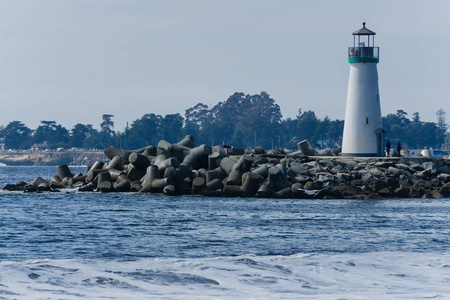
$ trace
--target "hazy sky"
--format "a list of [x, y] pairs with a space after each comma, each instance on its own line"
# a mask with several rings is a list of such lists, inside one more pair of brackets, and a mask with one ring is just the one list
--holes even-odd
[[298, 109], [315, 111], [319, 118], [344, 119], [349, 67], [346, 48], [353, 44], [352, 32], [360, 28], [364, 19], [368, 28], [376, 32], [375, 44], [380, 47], [379, 80], [383, 116], [402, 108], [410, 115], [418, 111], [423, 121], [435, 121], [435, 112], [441, 107], [450, 114], [448, 97], [450, 86], [450, 1], [299, 1], [240, 0], [236, 1], [150, 1], [115, 0], [63, 1], [0, 1], [0, 126], [19, 119], [34, 130], [42, 120], [53, 120], [70, 129], [77, 123], [92, 124], [98, 129], [102, 114], [113, 114], [116, 131], [147, 113], [165, 114], [180, 113], [200, 102], [211, 105], [224, 101], [235, 92], [251, 94], [267, 91], [280, 106], [284, 118], [296, 116]]

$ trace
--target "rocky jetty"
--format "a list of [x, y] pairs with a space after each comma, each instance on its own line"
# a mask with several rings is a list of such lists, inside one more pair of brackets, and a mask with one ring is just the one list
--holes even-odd
[[[397, 157], [393, 158], [352, 158], [336, 156], [336, 151], [322, 151], [322, 157], [305, 143], [299, 145], [299, 151], [291, 154], [280, 153], [272, 150], [267, 152], [261, 147], [256, 147], [253, 151], [237, 156], [229, 156], [221, 146], [202, 145], [195, 147], [195, 139], [188, 135], [175, 145], [163, 140], [156, 146], [149, 146], [133, 151], [123, 151], [111, 146], [105, 149], [104, 153], [110, 159], [107, 163], [100, 161], [87, 165], [85, 173], [73, 174], [67, 165], [57, 167], [56, 174], [48, 180], [38, 177], [30, 183], [22, 182], [6, 185], [3, 190], [31, 192], [59, 191], [65, 188], [70, 188], [88, 192], [121, 192], [162, 193], [168, 195], [194, 194], [210, 196], [315, 199], [378, 199], [401, 198], [433, 198], [450, 197], [450, 161], [442, 159]], [[308, 151], [309, 156], [303, 154]]]

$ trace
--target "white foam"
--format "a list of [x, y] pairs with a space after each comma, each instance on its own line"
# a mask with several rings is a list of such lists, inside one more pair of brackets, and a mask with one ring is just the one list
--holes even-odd
[[215, 298], [238, 299], [297, 299], [301, 298], [316, 299], [405, 299], [450, 298], [450, 254], [408, 253], [383, 252], [379, 253], [329, 255], [323, 254], [257, 257], [251, 256], [188, 259], [160, 258], [126, 262], [86, 260], [29, 260], [22, 262], [0, 262], [0, 296], [9, 299], [84, 299], [158, 299], [166, 297], [172, 299], [208, 299]]

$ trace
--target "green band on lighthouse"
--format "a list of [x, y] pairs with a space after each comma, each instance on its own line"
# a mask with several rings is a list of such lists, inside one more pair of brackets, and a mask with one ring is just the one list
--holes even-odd
[[379, 58], [369, 57], [349, 57], [348, 60], [349, 63], [379, 63]]

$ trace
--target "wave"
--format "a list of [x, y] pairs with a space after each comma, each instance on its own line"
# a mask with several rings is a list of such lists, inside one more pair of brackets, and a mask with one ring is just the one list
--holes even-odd
[[375, 252], [360, 254], [300, 254], [289, 256], [246, 256], [185, 259], [173, 258], [157, 258], [134, 260], [88, 260], [76, 259], [60, 260], [38, 259], [19, 262], [4, 261], [0, 263], [0, 298], [13, 299], [60, 299], [90, 299], [94, 298], [117, 299], [153, 299], [172, 298], [200, 299], [222, 298], [231, 299], [297, 299], [302, 298], [315, 299], [370, 298], [375, 299], [398, 298], [417, 299], [450, 297], [448, 285], [450, 278], [450, 254], [438, 253]]

